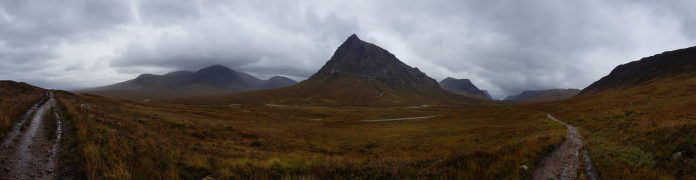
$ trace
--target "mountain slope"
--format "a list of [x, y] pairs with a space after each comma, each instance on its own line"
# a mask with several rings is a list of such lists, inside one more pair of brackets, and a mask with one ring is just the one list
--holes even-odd
[[260, 89], [263, 85], [267, 84], [267, 80], [263, 80], [246, 73], [237, 71], [237, 73], [240, 78], [250, 87], [253, 89]]
[[192, 88], [207, 87], [205, 86], [222, 89], [226, 89], [232, 91], [237, 91], [252, 90], [236, 72], [231, 69], [224, 66], [219, 65], [215, 65], [210, 67], [204, 68], [198, 71], [183, 81], [177, 84], [185, 86], [194, 86]]
[[611, 73], [582, 90], [579, 94], [583, 95], [599, 93], [604, 91], [620, 89], [647, 85], [668, 77], [673, 77], [684, 74], [687, 75], [692, 76], [695, 69], [696, 51], [696, 47], [687, 48], [671, 51], [669, 51], [625, 64], [620, 65], [613, 69]]
[[402, 62], [389, 52], [376, 45], [360, 40], [356, 35], [352, 35], [338, 47], [334, 54], [319, 71], [306, 80], [292, 86], [249, 92], [244, 92], [221, 96], [199, 97], [192, 101], [228, 103], [255, 103], [304, 104], [353, 105], [363, 105], [367, 106], [389, 104], [431, 104], [454, 103], [480, 103], [480, 100], [461, 96], [448, 92], [440, 87], [436, 81], [417, 69], [409, 66]]
[[485, 90], [481, 90], [486, 96], [487, 98], [493, 100], [492, 96]]
[[581, 91], [578, 89], [551, 89], [549, 90], [537, 90], [539, 91], [529, 90], [525, 91], [518, 95], [510, 95], [503, 100], [516, 100], [523, 103], [543, 102], [556, 101], [566, 99], [576, 95]]
[[479, 89], [474, 85], [472, 84], [470, 80], [466, 79], [456, 79], [449, 77], [439, 82], [439, 85], [444, 89], [450, 92], [474, 98], [487, 100], [491, 100], [491, 99], [487, 93]]
[[267, 89], [283, 87], [294, 85], [298, 83], [298, 82], [286, 77], [278, 76], [274, 76], [267, 80], [265, 84], [258, 88], [259, 89]]
[[134, 79], [114, 84], [101, 87], [92, 88], [76, 90], [74, 91], [89, 91], [112, 90], [132, 90], [146, 88], [152, 86], [170, 87], [172, 84], [177, 83], [186, 79], [193, 74], [193, 72], [183, 71], [177, 71], [171, 72], [164, 75], [143, 74]]

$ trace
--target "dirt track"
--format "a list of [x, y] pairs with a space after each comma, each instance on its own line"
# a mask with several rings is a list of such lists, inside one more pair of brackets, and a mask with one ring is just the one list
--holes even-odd
[[[2, 144], [0, 144], [0, 179], [4, 180], [9, 179], [56, 179], [57, 175], [56, 169], [57, 161], [57, 157], [60, 141], [61, 125], [59, 117], [55, 114], [48, 114], [50, 109], [55, 107], [55, 102], [52, 91], [46, 95], [50, 98], [40, 106], [38, 103], [33, 106], [11, 130], [2, 140]], [[46, 129], [45, 127], [48, 116], [56, 116], [58, 120], [58, 126], [55, 137], [49, 140], [46, 135]], [[24, 131], [19, 129], [24, 121], [31, 121]], [[26, 119], [33, 113], [35, 113], [31, 119]]]
[[[545, 156], [542, 160], [539, 165], [534, 171], [532, 175], [532, 180], [562, 179], [560, 180], [575, 180], [576, 178], [580, 163], [579, 156], [580, 150], [582, 146], [582, 141], [578, 129], [570, 125], [560, 121], [550, 115], [547, 115], [548, 118], [566, 125], [568, 129], [567, 139], [551, 153]], [[594, 173], [588, 167], [587, 178], [593, 180], [595, 179]], [[586, 164], [591, 167], [592, 166], [586, 153]]]

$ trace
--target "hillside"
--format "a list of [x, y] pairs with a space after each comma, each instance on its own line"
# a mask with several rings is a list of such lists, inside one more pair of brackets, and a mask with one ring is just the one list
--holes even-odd
[[36, 103], [41, 99], [45, 97], [46, 90], [30, 85], [26, 83], [4, 80], [0, 82], [0, 140], [5, 134], [20, 117]]
[[236, 94], [201, 97], [195, 97], [173, 101], [166, 101], [172, 103], [246, 103], [251, 102], [266, 103], [312, 105], [364, 105], [371, 106], [389, 104], [399, 105], [414, 104], [471, 103], [477, 104], [483, 101], [461, 96], [448, 92], [440, 87], [436, 81], [417, 69], [407, 65], [395, 57], [396, 56], [376, 45], [360, 40], [356, 35], [352, 35], [338, 48], [330, 59], [321, 69], [306, 80], [295, 85], [259, 91], [235, 93]]
[[578, 89], [552, 89], [548, 90], [536, 90], [538, 91], [530, 90], [524, 91], [518, 95], [511, 95], [505, 98], [504, 100], [514, 101], [518, 103], [526, 103], [543, 102], [556, 101], [569, 98], [576, 95], [581, 91]]
[[474, 98], [486, 100], [491, 100], [492, 98], [487, 93], [487, 92], [481, 90], [471, 83], [471, 81], [467, 79], [456, 79], [449, 77], [439, 82], [439, 85], [444, 89], [450, 92], [461, 95]]
[[197, 72], [179, 71], [171, 72], [163, 75], [143, 74], [134, 79], [106, 86], [86, 89], [73, 90], [71, 92], [95, 94], [111, 98], [140, 101], [148, 99], [159, 99], [175, 97], [180, 97], [215, 94], [230, 93], [280, 87], [296, 84], [296, 81], [281, 76], [277, 76], [268, 80], [262, 80], [243, 72], [237, 72], [227, 67], [219, 65], [215, 65], [198, 70]]
[[493, 100], [492, 96], [486, 91], [488, 90], [481, 90], [486, 96], [487, 98]]
[[688, 48], [665, 52], [652, 56], [643, 58], [640, 60], [620, 65], [613, 69], [611, 73], [582, 90], [579, 94], [584, 95], [593, 94], [606, 91], [634, 87], [638, 87], [653, 83], [669, 77], [673, 77], [681, 75], [690, 76], [694, 75], [696, 55], [696, 46]]
[[298, 83], [298, 82], [286, 77], [278, 76], [274, 76], [267, 80], [266, 83], [259, 88], [257, 89], [267, 89], [283, 87], [294, 85]]

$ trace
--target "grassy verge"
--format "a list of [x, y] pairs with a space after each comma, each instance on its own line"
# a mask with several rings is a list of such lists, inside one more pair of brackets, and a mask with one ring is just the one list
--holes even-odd
[[56, 136], [56, 132], [58, 127], [58, 120], [56, 116], [56, 112], [55, 112], [54, 108], [50, 108], [50, 109], [46, 115], [47, 120], [46, 118], [44, 129], [45, 127], [46, 137], [48, 139], [52, 139]]

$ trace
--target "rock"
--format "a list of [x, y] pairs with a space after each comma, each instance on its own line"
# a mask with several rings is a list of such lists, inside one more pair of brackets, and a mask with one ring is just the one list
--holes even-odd
[[47, 172], [52, 173], [53, 171], [53, 169], [51, 168], [47, 168], [46, 170]]
[[8, 166], [7, 168], [6, 166], [5, 171], [8, 171], [9, 173], [10, 170]]
[[677, 159], [678, 159], [682, 158], [683, 154], [682, 156], [682, 152], [677, 152], [673, 154], [672, 158], [676, 160]]
[[529, 168], [525, 165], [523, 165], [519, 167], [522, 168], [520, 169], [526, 170]]

